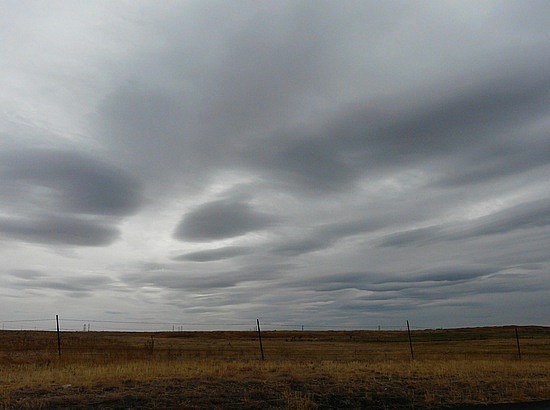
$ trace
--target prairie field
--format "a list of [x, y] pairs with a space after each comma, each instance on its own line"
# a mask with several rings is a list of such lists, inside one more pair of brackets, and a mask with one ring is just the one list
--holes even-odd
[[146, 409], [151, 408], [206, 409], [327, 409], [332, 408], [407, 409], [466, 408], [477, 405], [521, 403], [521, 408], [550, 408], [550, 327], [518, 327], [519, 352], [515, 327], [421, 330], [412, 331], [412, 354], [407, 331], [262, 331], [263, 360], [257, 332], [232, 331], [190, 332], [60, 332], [60, 353], [56, 332], [34, 331], [0, 331], [0, 409], [54, 409], [63, 408]]

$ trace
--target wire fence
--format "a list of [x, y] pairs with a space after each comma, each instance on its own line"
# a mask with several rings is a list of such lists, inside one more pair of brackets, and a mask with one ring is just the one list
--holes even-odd
[[4, 332], [0, 332], [0, 362], [49, 362], [58, 356], [68, 360], [118, 360], [141, 359], [169, 360], [208, 359], [239, 360], [261, 359], [310, 360], [362, 361], [386, 360], [470, 358], [541, 359], [550, 360], [550, 327], [532, 326], [518, 328], [513, 326], [489, 328], [429, 329], [403, 326], [388, 328], [376, 327], [369, 329], [354, 330], [317, 327], [312, 329], [302, 325], [255, 321], [251, 323], [179, 323], [175, 322], [99, 320], [58, 317], [59, 321], [45, 318], [1, 321]]
[[[225, 330], [246, 331], [255, 329], [255, 318], [247, 322], [208, 322], [170, 321], [158, 321], [149, 319], [139, 320], [111, 320], [64, 317], [59, 316], [59, 322], [61, 330], [66, 331], [119, 331], [126, 332], [133, 331], [137, 332], [166, 331], [192, 331]], [[340, 325], [330, 325], [319, 323], [290, 323], [271, 321], [262, 321], [262, 327], [266, 330], [405, 330], [407, 325], [399, 326], [384, 325], [366, 326]], [[10, 320], [0, 320], [2, 330], [37, 330], [44, 331], [56, 329], [56, 319], [53, 315], [51, 318], [22, 319]], [[414, 330], [426, 329], [426, 327], [418, 326], [410, 326]]]

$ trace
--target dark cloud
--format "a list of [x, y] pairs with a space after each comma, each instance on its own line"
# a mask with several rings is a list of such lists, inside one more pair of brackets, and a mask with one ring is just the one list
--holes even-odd
[[0, 217], [0, 232], [13, 239], [50, 245], [60, 244], [74, 246], [104, 246], [112, 243], [120, 236], [116, 226], [121, 217], [128, 216], [135, 213], [143, 202], [138, 182], [118, 169], [109, 164], [82, 153], [69, 151], [28, 149], [5, 152], [0, 155], [0, 173], [2, 177], [3, 198], [0, 207], [9, 212], [9, 216]]
[[[178, 184], [198, 188], [222, 166], [236, 167], [242, 160], [235, 157], [250, 135], [256, 135], [259, 128], [266, 129], [285, 121], [307, 102], [307, 97], [321, 83], [330, 57], [325, 44], [332, 38], [324, 23], [326, 11], [313, 5], [288, 3], [274, 11], [271, 7], [247, 7], [238, 22], [227, 15], [234, 16], [234, 7], [222, 4], [193, 6], [194, 14], [183, 13], [179, 10], [166, 16], [160, 25], [143, 28], [164, 47], [154, 46], [133, 57], [143, 69], [139, 76], [129, 83], [125, 81], [104, 99], [99, 107], [95, 124], [102, 138], [130, 168], [162, 185]], [[183, 171], [187, 177], [182, 181], [179, 177]]]
[[19, 270], [14, 270], [8, 273], [11, 275], [11, 276], [25, 280], [37, 279], [46, 275], [42, 272], [36, 270], [26, 269], [17, 269]]
[[[182, 98], [169, 91], [133, 84], [122, 86], [110, 95], [101, 106], [101, 120], [97, 123], [101, 126], [99, 132], [118, 159], [123, 159], [127, 167], [138, 172], [157, 183], [168, 176], [167, 167], [188, 173], [201, 163], [193, 144], [187, 122], [189, 110]], [[202, 183], [203, 178], [197, 173], [193, 173], [193, 178]], [[183, 181], [189, 183], [194, 181]]]
[[353, 219], [349, 221], [335, 222], [313, 227], [306, 230], [307, 235], [301, 232], [297, 236], [299, 237], [286, 238], [273, 244], [271, 251], [275, 254], [290, 256], [296, 256], [329, 248], [339, 241], [345, 238], [356, 235], [368, 233], [380, 229], [391, 222], [383, 220], [376, 220], [371, 217], [366, 217], [361, 219]]
[[326, 274], [317, 276], [312, 284], [308, 281], [295, 280], [291, 282], [293, 286], [313, 287], [317, 292], [334, 292], [349, 289], [354, 289], [372, 292], [372, 297], [376, 300], [380, 299], [384, 300], [389, 297], [398, 297], [400, 292], [406, 289], [419, 287], [426, 288], [441, 288], [446, 286], [450, 283], [459, 283], [471, 281], [499, 272], [503, 268], [496, 266], [459, 266], [444, 267], [407, 272], [397, 273], [373, 272], [347, 272]]
[[504, 139], [498, 141], [494, 141], [486, 146], [480, 147], [474, 152], [461, 158], [460, 162], [450, 166], [442, 174], [436, 184], [439, 188], [450, 189], [460, 186], [474, 186], [478, 184], [505, 178], [509, 176], [516, 176], [539, 167], [546, 166], [550, 163], [550, 143], [543, 136], [537, 135], [533, 138], [528, 137], [529, 132], [520, 130], [515, 141], [508, 141]]
[[451, 223], [443, 225], [414, 229], [395, 233], [388, 235], [379, 242], [379, 246], [386, 247], [415, 246], [422, 246], [445, 240], [460, 240], [480, 237], [488, 235], [505, 234], [523, 229], [544, 227], [550, 225], [550, 198], [521, 204], [481, 217], [461, 223]]
[[[169, 16], [162, 26], [147, 28], [166, 46], [147, 50], [134, 58], [145, 69], [138, 79], [124, 82], [104, 99], [98, 110], [96, 123], [101, 137], [127, 165], [163, 186], [171, 183], [200, 186], [220, 169], [243, 169], [258, 172], [271, 180], [276, 179], [316, 192], [337, 191], [348, 186], [362, 170], [364, 155], [357, 155], [355, 147], [343, 147], [357, 129], [351, 129], [347, 112], [339, 116], [340, 120], [336, 127], [326, 123], [324, 114], [311, 121], [304, 120], [304, 114], [318, 110], [318, 102], [343, 93], [336, 80], [347, 59], [352, 66], [365, 64], [355, 56], [355, 49], [366, 49], [377, 38], [383, 38], [386, 25], [398, 25], [408, 9], [394, 5], [364, 5], [359, 2], [347, 7], [322, 6], [302, 3], [271, 7], [251, 7], [237, 23], [226, 14], [234, 15], [231, 7], [223, 13], [227, 6], [200, 6], [194, 19], [186, 15]], [[208, 49], [189, 41], [191, 34], [182, 19], [198, 30], [205, 30], [201, 45], [208, 44]], [[361, 112], [360, 133], [370, 132], [373, 126], [363, 127], [373, 114]], [[383, 15], [386, 24], [381, 25], [380, 19], [366, 10], [371, 8]], [[326, 127], [333, 129], [327, 139], [317, 134]], [[373, 32], [366, 36], [363, 30], [366, 19]], [[343, 79], [341, 87], [348, 88], [350, 79]], [[303, 128], [293, 124], [313, 124]], [[366, 60], [375, 60], [366, 52]], [[188, 176], [183, 181], [179, 176], [183, 173]], [[210, 30], [214, 20], [217, 30]], [[358, 9], [365, 13], [360, 19]], [[186, 58], [191, 52], [195, 59]], [[348, 41], [350, 46], [341, 48]]]
[[[514, 293], [518, 295], [538, 289], [543, 290], [548, 288], [544, 272], [518, 273], [507, 272], [496, 266], [453, 266], [428, 270], [397, 274], [393, 273], [353, 272], [318, 276], [313, 286], [317, 294], [332, 298], [339, 309], [343, 309], [353, 317], [355, 311], [360, 314], [374, 315], [378, 312], [417, 312], [421, 309], [429, 309], [448, 307], [455, 309], [461, 307], [467, 310], [476, 305], [483, 309], [488, 299], [503, 293]], [[312, 284], [298, 281], [293, 284], [310, 289]], [[444, 313], [452, 315], [452, 310]]]
[[520, 204], [515, 206], [486, 216], [472, 222], [472, 226], [463, 234], [457, 234], [462, 237], [501, 234], [505, 234], [516, 230], [543, 227], [550, 225], [550, 198], [545, 198], [540, 200]]
[[276, 254], [290, 256], [298, 256], [307, 253], [322, 250], [331, 246], [334, 242], [333, 238], [315, 238], [298, 239], [294, 239], [294, 238], [281, 241], [272, 248], [272, 252]]
[[275, 176], [292, 186], [297, 184], [299, 188], [306, 189], [307, 193], [320, 194], [327, 191], [337, 191], [347, 187], [358, 175], [353, 163], [346, 161], [347, 153], [352, 160], [354, 156], [350, 151], [343, 150], [340, 146], [339, 136], [334, 139], [322, 139], [310, 133], [304, 133], [304, 135], [281, 136], [273, 135], [266, 141], [259, 141], [247, 147], [247, 151], [242, 154], [243, 160], [262, 173]]
[[187, 213], [177, 227], [174, 235], [178, 240], [197, 241], [209, 241], [235, 237], [243, 235], [250, 232], [261, 230], [273, 225], [276, 219], [273, 217], [255, 210], [250, 204], [242, 201], [231, 199], [224, 199], [222, 200], [206, 203]]
[[454, 266], [450, 267], [446, 267], [420, 272], [412, 272], [399, 279], [399, 282], [455, 282], [471, 280], [499, 272], [502, 268], [501, 267], [471, 266]]
[[[444, 95], [434, 100], [429, 97], [424, 100], [411, 101], [409, 108], [396, 101], [372, 101], [353, 107], [328, 121], [272, 135], [247, 146], [242, 155], [244, 161], [260, 172], [275, 175], [290, 184], [299, 184], [300, 188], [315, 193], [349, 188], [357, 179], [366, 175], [376, 176], [424, 161], [449, 158], [462, 167], [454, 176], [446, 175], [447, 170], [441, 169], [441, 178], [449, 182], [466, 178], [470, 180], [494, 178], [549, 163], [548, 144], [538, 139], [527, 141], [521, 127], [544, 116], [544, 107], [550, 103], [550, 77], [544, 72], [534, 72], [519, 66], [517, 70], [497, 80], [491, 79], [481, 84], [475, 83], [455, 94]], [[503, 140], [502, 135], [509, 132], [514, 131], [510, 141]], [[480, 149], [486, 153], [483, 157], [474, 158]]]
[[[106, 290], [113, 282], [113, 280], [103, 275], [89, 275], [89, 274], [59, 278], [51, 275], [45, 272], [21, 270], [11, 272], [11, 276], [17, 279], [11, 283], [11, 287], [16, 288], [43, 290], [51, 290], [69, 292], [73, 293], [75, 292], [81, 295], [86, 294], [90, 294], [98, 289]], [[32, 272], [32, 274], [26, 274], [26, 272]]]
[[233, 271], [215, 272], [200, 275], [194, 274], [189, 274], [173, 268], [157, 272], [152, 272], [147, 275], [130, 275], [123, 278], [126, 283], [133, 286], [137, 285], [142, 286], [156, 287], [164, 289], [180, 289], [188, 292], [193, 291], [215, 291], [221, 289], [231, 288], [245, 281], [249, 281], [255, 279], [251, 274]]
[[425, 228], [421, 228], [408, 230], [387, 235], [381, 240], [379, 242], [379, 246], [384, 247], [418, 246], [426, 245], [445, 238], [444, 230], [440, 227], [427, 227]]
[[[373, 281], [373, 277], [377, 277], [378, 273], [366, 272], [345, 272], [341, 273], [335, 273], [318, 277], [315, 281], [314, 289], [319, 292], [333, 292], [348, 289], [365, 289]], [[310, 284], [305, 284], [306, 286], [310, 286]]]
[[267, 288], [275, 284], [285, 277], [286, 272], [296, 267], [294, 265], [281, 263], [275, 264], [267, 262], [259, 264], [251, 264], [245, 263], [236, 266], [234, 270], [203, 270], [194, 263], [184, 265], [180, 262], [164, 264], [154, 263], [145, 263], [135, 267], [135, 272], [121, 276], [121, 281], [127, 289], [136, 291], [141, 288], [154, 289], [165, 294], [164, 303], [168, 303], [183, 309], [190, 315], [206, 312], [219, 312], [226, 315], [229, 309], [233, 312], [239, 311], [239, 306], [253, 304], [260, 300], [264, 299], [262, 288]]
[[43, 215], [39, 218], [27, 218], [23, 219], [19, 218], [0, 218], [0, 232], [7, 236], [21, 241], [39, 243], [47, 245], [92, 246], [105, 246], [114, 242], [119, 236], [119, 231], [115, 228], [101, 222], [69, 217], [62, 217], [50, 215]]
[[133, 179], [114, 167], [97, 159], [77, 152], [45, 150], [20, 150], [3, 153], [0, 157], [0, 171], [4, 180], [4, 186], [8, 187], [8, 195], [13, 195], [18, 203], [37, 204], [41, 208], [48, 206], [57, 210], [79, 214], [123, 216], [135, 213], [142, 202], [139, 184]]
[[178, 256], [172, 259], [178, 261], [208, 262], [228, 259], [247, 254], [250, 252], [250, 249], [245, 247], [227, 246], [229, 247], [225, 247], [194, 252], [183, 254]]
[[[383, 147], [387, 154], [396, 155], [401, 159], [411, 157], [455, 154], [478, 147], [488, 140], [493, 140], [510, 127], [516, 127], [544, 114], [542, 108], [550, 97], [550, 78], [544, 70], [537, 72], [519, 66], [516, 71], [497, 79], [493, 78], [484, 82], [470, 85], [464, 91], [446, 96], [443, 100], [439, 99], [426, 106], [421, 106], [397, 116], [384, 118], [372, 140]], [[542, 60], [540, 65], [545, 66], [549, 61]]]
[[[480, 39], [446, 28], [465, 45], [459, 54], [442, 49], [441, 59], [434, 59], [433, 50], [441, 45], [428, 29], [434, 24], [428, 11], [416, 13], [414, 8], [392, 5], [360, 5], [339, 8], [299, 3], [272, 8], [253, 7], [238, 25], [227, 19], [202, 40], [215, 52], [207, 53], [188, 39], [189, 32], [179, 28], [182, 19], [169, 16], [162, 27], [147, 27], [166, 47], [148, 50], [135, 58], [145, 69], [138, 79], [125, 82], [102, 102], [96, 122], [106, 143], [126, 165], [152, 181], [151, 187], [166, 187], [178, 184], [199, 189], [213, 177], [228, 170], [237, 170], [256, 175], [281, 190], [320, 195], [346, 192], [364, 178], [379, 178], [411, 167], [430, 170], [432, 180], [445, 184], [482, 181], [515, 174], [548, 162], [534, 140], [525, 138], [522, 127], [544, 117], [549, 95], [548, 58], [535, 46], [521, 49], [505, 48], [500, 54], [481, 59], [466, 46], [474, 47]], [[412, 16], [431, 22], [418, 34], [425, 42], [417, 54], [403, 54], [414, 62], [424, 56], [435, 64], [425, 67], [424, 78], [436, 73], [432, 84], [413, 77], [410, 84], [396, 89], [405, 71], [391, 69], [383, 76], [385, 59], [377, 54], [377, 43], [390, 34], [390, 39], [403, 41], [397, 29]], [[337, 85], [354, 95], [354, 80], [363, 92], [354, 98], [336, 101], [329, 111], [314, 116], [306, 107], [341, 91]], [[346, 77], [339, 82], [337, 78], [345, 61], [365, 69], [365, 79], [380, 77], [384, 92], [371, 92], [361, 78]], [[224, 7], [198, 6], [191, 26], [198, 30], [220, 19]], [[493, 148], [503, 146], [503, 135], [512, 132], [506, 136], [508, 148], [498, 152]], [[461, 63], [450, 69], [445, 56]], [[366, 50], [364, 59], [357, 58], [357, 50]], [[472, 67], [471, 57], [479, 59], [478, 68]], [[370, 61], [373, 66], [369, 71], [363, 60]], [[357, 18], [360, 9], [369, 17]], [[434, 161], [444, 161], [443, 166], [434, 167]], [[387, 33], [387, 27], [395, 27], [397, 32]], [[190, 53], [196, 56], [195, 60], [184, 57]], [[446, 47], [455, 48], [452, 38]], [[159, 80], [157, 72], [163, 72], [163, 80]], [[365, 29], [365, 18], [372, 23]]]

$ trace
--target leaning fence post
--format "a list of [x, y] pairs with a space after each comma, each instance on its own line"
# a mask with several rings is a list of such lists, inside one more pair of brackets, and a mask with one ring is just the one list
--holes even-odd
[[59, 319], [58, 315], [56, 315], [56, 321], [57, 335], [58, 349], [58, 353], [60, 359], [61, 357], [61, 349], [60, 336]]
[[409, 342], [411, 355], [411, 359], [414, 360], [413, 346], [412, 341], [410, 329], [409, 322], [407, 319], [407, 326]]
[[520, 361], [522, 357], [521, 358], [520, 341], [519, 342], [518, 330], [516, 326], [515, 331], [517, 347], [518, 357]]
[[257, 329], [259, 338], [259, 342], [261, 355], [262, 360], [265, 360], [264, 355], [263, 347], [262, 342], [261, 334], [260, 325], [259, 319], [257, 319]]

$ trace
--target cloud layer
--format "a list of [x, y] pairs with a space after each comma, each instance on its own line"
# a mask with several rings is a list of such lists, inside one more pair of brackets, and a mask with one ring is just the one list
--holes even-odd
[[5, 6], [0, 18], [3, 28], [0, 111], [0, 253], [6, 262], [0, 270], [1, 295], [16, 295], [21, 304], [14, 308], [23, 320], [86, 296], [74, 314], [105, 320], [168, 322], [177, 318], [192, 323], [253, 323], [256, 317], [284, 326], [353, 327], [401, 326], [406, 319], [427, 327], [521, 323], [547, 324], [550, 263], [545, 246], [550, 238], [550, 115], [550, 6], [536, 0], [500, 2], [425, 2], [413, 5], [398, 1], [327, 3], [296, 1], [242, 5], [223, 2], [80, 4], [58, 3], [48, 7], [26, 2]]

